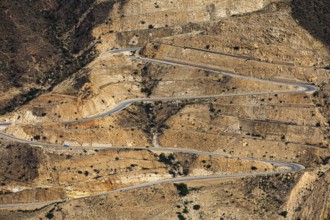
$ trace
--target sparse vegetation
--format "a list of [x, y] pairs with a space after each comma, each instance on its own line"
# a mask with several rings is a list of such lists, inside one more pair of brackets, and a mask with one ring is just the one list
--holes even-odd
[[180, 212], [177, 216], [179, 220], [186, 220], [186, 219]]
[[162, 152], [159, 156], [159, 161], [164, 163], [168, 165], [173, 165], [174, 160], [175, 162], [175, 158], [174, 154], [170, 154], [167, 156], [163, 153]]
[[176, 187], [179, 193], [179, 195], [183, 197], [189, 194], [189, 190], [187, 184], [183, 183], [178, 183], [180, 184], [174, 184]]
[[[329, 173], [326, 169], [329, 163], [329, 109], [328, 38], [329, 28], [321, 22], [326, 0], [271, 1], [270, 5], [227, 1], [202, 2], [198, 1], [131, 1], [23, 0], [7, 0], [2, 3], [0, 31], [0, 72], [3, 76], [0, 112], [7, 121], [13, 121], [8, 127], [1, 125], [4, 132], [36, 142], [43, 140], [63, 147], [33, 146], [28, 144], [17, 144], [17, 148], [8, 146], [3, 134], [0, 148], [0, 202], [59, 201], [36, 210], [0, 212], [0, 219], [15, 219], [21, 217], [51, 219], [62, 218], [108, 218], [115, 213], [118, 218], [149, 218], [154, 215], [159, 218], [233, 219], [256, 218], [306, 218], [325, 216], [321, 208], [327, 207], [324, 201]], [[193, 176], [222, 175], [227, 178], [237, 173], [249, 173], [248, 177], [188, 182]], [[304, 172], [285, 171], [278, 161], [301, 164], [311, 168]], [[84, 122], [65, 123], [89, 116], [106, 115], [110, 108], [121, 109], [111, 116]], [[289, 213], [284, 210], [298, 186], [296, 203]], [[312, 86], [303, 92], [303, 83], [316, 85], [320, 89], [312, 95]], [[90, 197], [94, 193], [106, 194], [109, 190], [117, 190], [113, 195]], [[153, 184], [166, 179], [165, 183], [141, 189], [144, 183]], [[188, 181], [173, 184], [167, 181], [171, 175], [177, 181]], [[314, 17], [310, 15], [319, 5], [323, 8]], [[305, 18], [314, 22], [310, 31]], [[257, 175], [264, 171], [277, 174]], [[131, 186], [137, 186], [135, 190], [122, 189]], [[133, 207], [144, 207], [147, 211], [138, 210]], [[17, 112], [6, 114], [21, 106]], [[310, 7], [303, 13], [297, 11]], [[70, 199], [81, 196], [85, 199]], [[140, 101], [131, 103], [132, 98]], [[121, 211], [130, 209], [128, 214]], [[143, 49], [127, 49], [134, 47]], [[289, 93], [297, 89], [301, 91]]]
[[44, 216], [48, 219], [53, 219], [54, 217], [54, 213], [53, 213], [55, 209], [55, 208], [50, 209], [52, 210], [48, 210], [50, 211]]
[[255, 166], [251, 166], [251, 170], [256, 171], [258, 168]]
[[194, 211], [195, 210], [198, 210], [202, 207], [200, 205], [196, 204], [193, 206]]
[[287, 216], [288, 212], [287, 211], [283, 211], [279, 213], [279, 215], [284, 217], [285, 219]]

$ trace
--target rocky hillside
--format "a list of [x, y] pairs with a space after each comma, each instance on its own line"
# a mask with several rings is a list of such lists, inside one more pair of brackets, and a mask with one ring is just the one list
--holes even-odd
[[[327, 0], [306, 1], [302, 0], [193, 0], [167, 1], [109, 0], [78, 0], [20, 1], [15, 0], [0, 2], [0, 41], [0, 67], [1, 83], [0, 120], [13, 122], [8, 126], [0, 125], [2, 131], [23, 141], [33, 141], [39, 144], [21, 144], [2, 136], [0, 150], [0, 219], [108, 219], [110, 215], [115, 219], [186, 219], [329, 219], [330, 106], [328, 99], [330, 95], [330, 37], [329, 5]], [[122, 188], [176, 178], [248, 173], [254, 175], [179, 183], [165, 183], [127, 191]], [[66, 122], [104, 114], [124, 100], [161, 97], [174, 100], [142, 101], [133, 103], [112, 115], [74, 123]], [[301, 164], [307, 168], [298, 172], [286, 173], [274, 161]], [[291, 83], [316, 85], [319, 91], [297, 92], [298, 86]], [[116, 49], [142, 47], [139, 51], [113, 53]], [[257, 172], [280, 172], [256, 176]], [[207, 153], [227, 155], [221, 158]], [[205, 152], [196, 155], [192, 150]], [[177, 152], [178, 148], [190, 151]], [[101, 194], [114, 190], [111, 194]]]
[[1, 1], [0, 6], [1, 10], [0, 17], [2, 21], [0, 28], [1, 34], [0, 39], [2, 43], [0, 56], [1, 61], [0, 66], [0, 73], [2, 80], [0, 88], [5, 95], [1, 97], [0, 113], [4, 114], [29, 101], [52, 87], [80, 69], [93, 58], [95, 52], [93, 49], [98, 40], [91, 34], [94, 27], [104, 22], [114, 3], [112, 1], [99, 4], [94, 0], [78, 1], [64, 1], [60, 0], [52, 1], [18, 1]]

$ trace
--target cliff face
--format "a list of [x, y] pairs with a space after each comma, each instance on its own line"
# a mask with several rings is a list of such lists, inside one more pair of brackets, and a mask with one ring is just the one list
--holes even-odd
[[297, 209], [297, 214], [295, 214], [294, 218], [298, 218], [305, 219], [310, 218], [312, 215], [314, 219], [329, 219], [330, 217], [330, 201], [329, 203], [330, 195], [330, 175], [328, 170], [326, 173], [320, 174], [322, 175], [318, 182], [314, 184], [314, 185], [311, 191], [307, 196], [306, 200], [302, 205], [302, 207]]

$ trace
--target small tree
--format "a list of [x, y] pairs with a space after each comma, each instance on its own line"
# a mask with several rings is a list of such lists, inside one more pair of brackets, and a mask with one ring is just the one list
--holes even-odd
[[201, 206], [198, 204], [197, 204], [193, 206], [194, 211], [195, 210], [199, 210]]
[[174, 184], [179, 192], [179, 195], [182, 196], [187, 196], [185, 195], [189, 194], [189, 190], [187, 185], [184, 183], [180, 183], [178, 184]]
[[259, 169], [255, 166], [251, 166], [251, 170], [255, 171], [255, 170]]
[[186, 219], [180, 212], [177, 216], [179, 220], [185, 220]]
[[175, 160], [175, 156], [172, 154], [170, 154], [167, 158], [166, 155], [163, 153], [162, 152], [159, 156], [159, 161], [165, 163], [167, 165], [173, 165], [173, 161]]

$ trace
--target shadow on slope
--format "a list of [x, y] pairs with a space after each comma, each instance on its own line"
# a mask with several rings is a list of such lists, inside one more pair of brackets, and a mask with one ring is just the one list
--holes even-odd
[[14, 110], [18, 107], [25, 104], [32, 99], [43, 93], [43, 89], [49, 89], [80, 69], [93, 59], [95, 55], [94, 51], [94, 47], [96, 40], [92, 34], [94, 27], [106, 21], [115, 3], [125, 4], [126, 0], [110, 0], [99, 3], [95, 0], [52, 0], [48, 1], [38, 0], [34, 1], [26, 0], [15, 0], [11, 1], [0, 1], [0, 42], [4, 42], [0, 46], [0, 76], [3, 80], [0, 83], [0, 92], [6, 93], [13, 88], [19, 89], [20, 93], [13, 97], [9, 92], [6, 98], [0, 98], [0, 115]]
[[299, 21], [300, 25], [304, 28], [313, 36], [319, 40], [323, 43], [330, 49], [330, 0], [292, 0], [292, 13], [293, 17]]

